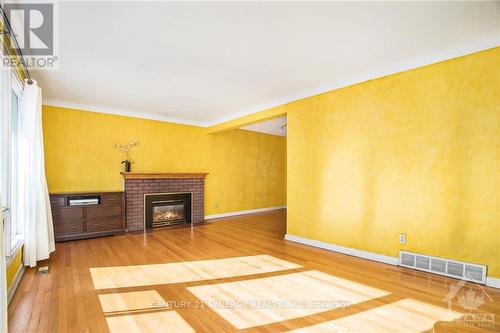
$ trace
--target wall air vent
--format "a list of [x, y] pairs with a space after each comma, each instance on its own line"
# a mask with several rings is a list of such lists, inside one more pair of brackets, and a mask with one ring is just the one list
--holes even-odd
[[401, 252], [400, 255], [400, 265], [401, 265], [409, 267], [415, 267], [415, 258], [416, 256], [414, 254]]
[[425, 270], [429, 270], [430, 268], [430, 259], [429, 257], [421, 256], [416, 256], [416, 263], [415, 267], [419, 269]]
[[404, 251], [400, 251], [400, 261], [399, 265], [405, 267], [451, 277], [483, 284], [486, 284], [486, 277], [487, 267], [484, 265], [474, 264], [448, 259], [413, 253]]

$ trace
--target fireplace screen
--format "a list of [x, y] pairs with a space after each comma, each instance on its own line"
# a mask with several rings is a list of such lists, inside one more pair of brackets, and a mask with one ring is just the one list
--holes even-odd
[[165, 193], [145, 194], [144, 207], [145, 227], [147, 228], [164, 226], [176, 224], [186, 224], [191, 223], [192, 218], [191, 213], [192, 194], [188, 192], [180, 193]]
[[153, 227], [172, 224], [177, 223], [181, 223], [185, 221], [184, 212], [184, 205], [182, 201], [177, 201], [173, 202], [153, 202]]

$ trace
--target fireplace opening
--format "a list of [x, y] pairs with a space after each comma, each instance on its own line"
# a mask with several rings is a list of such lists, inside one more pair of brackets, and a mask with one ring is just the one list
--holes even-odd
[[146, 228], [149, 228], [165, 226], [177, 224], [191, 223], [191, 193], [163, 193], [159, 194], [145, 194], [145, 224]]
[[153, 202], [152, 226], [154, 227], [173, 224], [180, 223], [185, 223], [184, 210], [184, 202], [177, 200], [170, 200], [168, 201], [157, 201]]

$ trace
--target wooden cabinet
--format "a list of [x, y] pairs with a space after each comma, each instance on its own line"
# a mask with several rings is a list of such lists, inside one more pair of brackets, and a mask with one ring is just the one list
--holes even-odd
[[124, 220], [125, 212], [123, 192], [102, 192], [98, 193], [58, 193], [50, 194], [50, 199], [53, 219], [55, 239], [57, 241], [62, 241], [89, 238], [119, 234], [124, 232]]

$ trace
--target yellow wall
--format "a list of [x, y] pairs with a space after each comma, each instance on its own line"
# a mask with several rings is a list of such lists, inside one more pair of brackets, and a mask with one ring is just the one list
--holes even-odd
[[[288, 117], [287, 162], [288, 212], [287, 231], [289, 234], [396, 257], [400, 249], [478, 263], [488, 264], [490, 276], [500, 277], [500, 47], [482, 52], [329, 92], [282, 106]], [[407, 245], [398, 245], [398, 233], [407, 233]]]
[[23, 251], [21, 250], [19, 251], [18, 251], [14, 258], [11, 262], [7, 268], [6, 274], [7, 278], [7, 287], [8, 289], [11, 285], [13, 281], [15, 276], [22, 264]]
[[219, 133], [252, 124], [260, 122], [277, 118], [286, 115], [286, 111], [279, 107], [275, 107], [251, 114], [234, 119], [221, 123], [212, 126], [207, 128], [207, 132], [212, 134]]
[[133, 171], [141, 172], [209, 172], [206, 182], [205, 207], [205, 214], [214, 214], [266, 207], [284, 205], [284, 162], [285, 140], [281, 137], [240, 130], [233, 130], [218, 134], [208, 134], [205, 128], [126, 117], [47, 106], [43, 106], [43, 124], [47, 178], [50, 192], [73, 191], [101, 191], [122, 190], [122, 178], [120, 174], [123, 167], [119, 162], [124, 158], [121, 152], [113, 148], [114, 144], [140, 140], [140, 146], [132, 151], [132, 158], [137, 162], [133, 166]]

